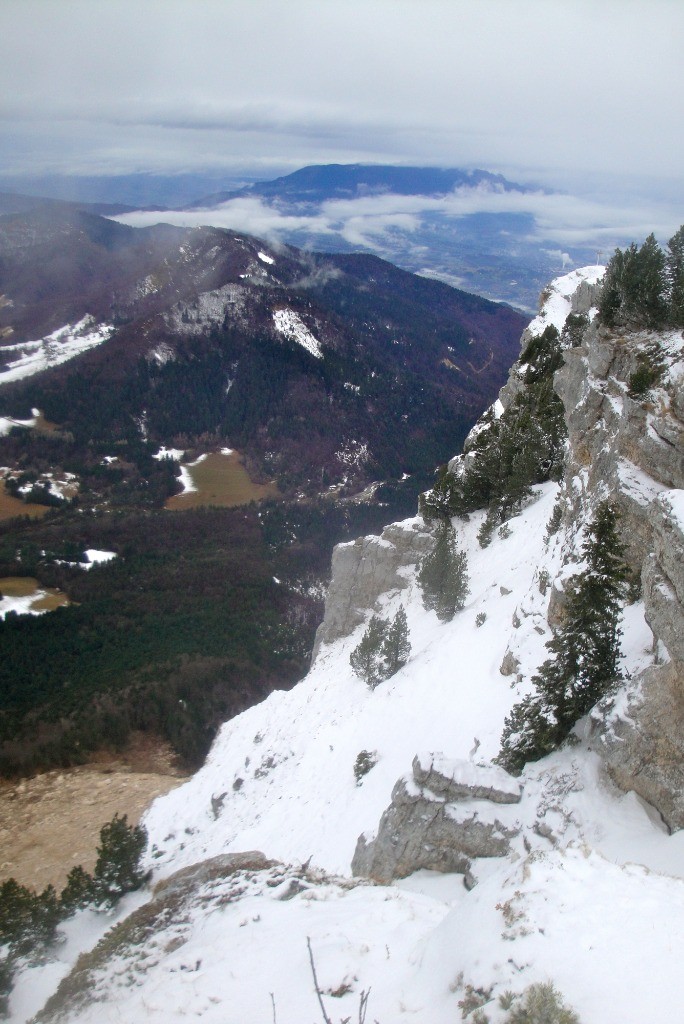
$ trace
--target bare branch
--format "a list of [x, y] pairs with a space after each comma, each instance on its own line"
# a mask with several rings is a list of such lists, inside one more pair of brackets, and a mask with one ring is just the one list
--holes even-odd
[[307, 936], [307, 944], [311, 969], [314, 982], [315, 989], [325, 1024], [333, 1024], [327, 1013], [323, 1002], [322, 995], [318, 982], [310, 938]]

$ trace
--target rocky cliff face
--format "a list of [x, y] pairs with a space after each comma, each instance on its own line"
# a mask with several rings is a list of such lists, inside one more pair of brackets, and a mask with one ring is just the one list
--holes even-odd
[[324, 620], [317, 630], [313, 658], [314, 662], [322, 644], [329, 644], [348, 635], [366, 619], [369, 609], [379, 610], [377, 603], [380, 596], [401, 591], [409, 585], [410, 572], [421, 557], [430, 551], [434, 543], [432, 530], [419, 518], [387, 526], [380, 536], [365, 536], [352, 542], [338, 545], [333, 552], [331, 582], [326, 601]]
[[[626, 705], [619, 714], [603, 707], [595, 716], [596, 742], [614, 781], [654, 804], [672, 829], [684, 826], [684, 507], [681, 490], [684, 486], [684, 366], [682, 362], [682, 335], [676, 332], [660, 335], [611, 332], [592, 325], [586, 332], [581, 346], [566, 351], [564, 368], [556, 375], [556, 388], [564, 403], [569, 433], [568, 463], [563, 487], [566, 532], [571, 532], [589, 505], [606, 497], [620, 506], [623, 539], [634, 575], [641, 579], [646, 617], [663, 662], [628, 681]], [[641, 399], [630, 398], [627, 385], [639, 362], [655, 343], [665, 358], [665, 372], [659, 385]]]
[[[566, 468], [560, 494], [564, 524], [563, 563], [550, 593], [546, 616], [553, 626], [563, 616], [563, 579], [576, 571], [583, 527], [597, 503], [608, 498], [620, 509], [622, 538], [634, 577], [641, 582], [646, 619], [653, 633], [653, 648], [663, 663], [646, 669], [629, 680], [619, 702], [606, 702], [593, 715], [594, 740], [612, 778], [623, 790], [633, 791], [656, 806], [671, 829], [684, 827], [684, 500], [684, 342], [680, 331], [666, 333], [611, 331], [595, 323], [592, 315], [600, 289], [598, 273], [578, 281], [573, 273], [551, 285], [539, 316], [523, 334], [522, 345], [551, 322], [561, 329], [568, 313], [589, 314], [590, 322], [577, 346], [564, 349], [564, 367], [555, 374], [554, 387], [563, 402], [568, 433]], [[664, 364], [659, 384], [640, 397], [630, 396], [630, 379], [656, 348]], [[505, 409], [524, 385], [524, 368], [516, 363], [499, 398]]]

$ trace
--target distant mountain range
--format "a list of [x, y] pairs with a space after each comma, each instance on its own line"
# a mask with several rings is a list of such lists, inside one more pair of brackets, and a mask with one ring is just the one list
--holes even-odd
[[[320, 252], [363, 252], [376, 254], [407, 270], [438, 279], [496, 301], [504, 301], [532, 313], [546, 281], [562, 269], [593, 262], [596, 250], [580, 244], [558, 247], [558, 242], [546, 239], [535, 218], [535, 203], [551, 193], [514, 182], [488, 171], [355, 164], [310, 166], [269, 181], [226, 181], [215, 175], [136, 175], [89, 178], [46, 177], [27, 182], [0, 177], [0, 188], [43, 194], [109, 216], [118, 216], [135, 225], [164, 221], [184, 226], [207, 224], [226, 227]], [[7, 196], [0, 195], [0, 211], [11, 212]]]

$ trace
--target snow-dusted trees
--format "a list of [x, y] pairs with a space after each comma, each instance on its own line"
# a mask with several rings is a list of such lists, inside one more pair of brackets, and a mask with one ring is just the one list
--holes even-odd
[[360, 642], [350, 655], [350, 664], [355, 673], [366, 682], [372, 690], [381, 682], [395, 674], [408, 660], [411, 649], [406, 614], [404, 609], [401, 605], [392, 622], [374, 615], [371, 620]]
[[666, 326], [684, 327], [684, 227], [681, 227], [669, 241], [667, 254], [660, 247], [652, 233], [639, 248], [633, 243], [623, 251], [617, 248], [607, 267], [599, 307], [600, 320], [608, 327], [623, 327], [629, 329], [660, 329]]
[[129, 826], [126, 817], [115, 814], [114, 818], [101, 828], [96, 867], [92, 876], [80, 866], [74, 867], [67, 876], [67, 883], [59, 898], [51, 884], [41, 893], [33, 892], [11, 878], [0, 885], [0, 1017], [6, 1013], [8, 996], [12, 988], [14, 971], [19, 963], [30, 963], [39, 958], [55, 939], [58, 926], [79, 909], [89, 905], [112, 908], [124, 894], [140, 888], [150, 876], [140, 869], [140, 861], [147, 842], [147, 832], [142, 825]]
[[617, 533], [617, 511], [605, 501], [598, 508], [581, 551], [588, 568], [570, 582], [565, 619], [547, 647], [552, 657], [543, 663], [533, 681], [535, 692], [516, 705], [506, 720], [498, 762], [510, 771], [520, 771], [527, 761], [539, 759], [560, 744], [581, 717], [620, 681], [620, 641], [619, 616], [627, 582], [627, 570], [623, 558], [623, 549]]
[[684, 327], [684, 226], [682, 226], [668, 242], [668, 251], [666, 255], [666, 267], [669, 286], [669, 317], [671, 325], [677, 327]]
[[524, 385], [498, 419], [491, 410], [481, 419], [478, 432], [469, 440], [466, 450], [467, 459], [459, 477], [445, 467], [440, 470], [433, 489], [420, 498], [419, 511], [427, 521], [449, 520], [454, 516], [465, 517], [477, 509], [488, 508], [491, 529], [517, 512], [529, 494], [532, 485], [561, 477], [566, 431], [561, 400], [553, 390], [553, 374], [563, 363], [560, 338], [557, 329], [551, 325], [542, 334], [531, 339], [520, 358], [520, 375]]
[[464, 552], [458, 549], [453, 529], [448, 521], [440, 525], [435, 546], [431, 552], [423, 558], [420, 564], [417, 580], [422, 592], [423, 606], [429, 610], [434, 610], [441, 621], [450, 621], [458, 610], [463, 608], [469, 591], [467, 569], [467, 558]]

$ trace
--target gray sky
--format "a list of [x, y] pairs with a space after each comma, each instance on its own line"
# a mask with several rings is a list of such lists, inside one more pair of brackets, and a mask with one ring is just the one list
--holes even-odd
[[680, 198], [681, 169], [684, 165], [684, 2], [677, 0], [231, 0], [0, 0], [0, 149], [4, 173], [34, 172], [93, 173], [163, 172], [215, 168], [270, 177], [310, 163], [375, 162], [486, 168], [518, 180], [587, 191], [587, 181], [611, 198], [637, 192], [652, 204], [654, 215], [669, 223]]

